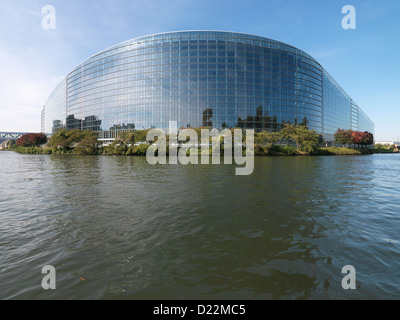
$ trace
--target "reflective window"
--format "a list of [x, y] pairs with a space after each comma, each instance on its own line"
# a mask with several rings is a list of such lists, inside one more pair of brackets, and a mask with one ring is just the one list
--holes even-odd
[[191, 31], [162, 34], [130, 40], [93, 56], [74, 69], [59, 85], [50, 96], [44, 107], [42, 128], [48, 134], [59, 128], [76, 129], [90, 129], [102, 132], [106, 135], [117, 130], [150, 128], [155, 127], [167, 129], [170, 120], [177, 121], [179, 127], [213, 126], [220, 129], [232, 127], [251, 128], [258, 130], [279, 130], [284, 123], [303, 123], [330, 138], [338, 128], [356, 128], [373, 132], [373, 123], [315, 60], [303, 51], [273, 40], [239, 33], [204, 31]]

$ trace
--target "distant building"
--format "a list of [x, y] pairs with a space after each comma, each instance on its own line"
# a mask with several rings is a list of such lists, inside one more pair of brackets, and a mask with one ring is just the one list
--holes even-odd
[[394, 141], [375, 141], [375, 144], [388, 145], [395, 145], [396, 147], [400, 146], [400, 142]]

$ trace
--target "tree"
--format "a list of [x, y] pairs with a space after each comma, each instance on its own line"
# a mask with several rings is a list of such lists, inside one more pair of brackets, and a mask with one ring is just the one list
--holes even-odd
[[367, 131], [366, 131], [362, 133], [362, 137], [361, 142], [362, 145], [372, 145], [374, 141], [374, 137], [373, 134]]
[[334, 135], [335, 142], [343, 144], [343, 148], [345, 144], [353, 144], [358, 146], [361, 145], [363, 146], [368, 145], [372, 145], [374, 140], [373, 134], [372, 134], [368, 132], [364, 132], [342, 129], [338, 129]]
[[93, 155], [98, 153], [98, 149], [99, 145], [98, 136], [97, 132], [87, 130], [82, 132], [81, 139], [77, 144], [75, 147], [74, 152], [75, 154], [86, 155]]
[[255, 144], [264, 145], [269, 144], [267, 143], [274, 144], [275, 144], [282, 140], [282, 137], [280, 132], [269, 132], [263, 131], [258, 133], [257, 133], [255, 137]]
[[292, 140], [297, 143], [296, 144], [298, 147], [299, 145], [297, 142], [297, 133], [296, 129], [298, 125], [289, 124], [285, 124], [280, 132], [283, 139], [290, 140]]
[[307, 128], [303, 127], [304, 132], [303, 130], [302, 136], [303, 134], [302, 148], [307, 152], [311, 154], [312, 154], [318, 149], [320, 138], [321, 136], [314, 130], [308, 130]]
[[334, 135], [334, 139], [336, 143], [339, 143], [343, 145], [343, 147], [347, 144], [352, 144], [352, 137], [353, 131], [351, 130], [342, 129], [338, 129]]
[[314, 153], [317, 148], [319, 144], [320, 136], [315, 130], [309, 130], [307, 126], [302, 125], [284, 124], [283, 128], [281, 131], [281, 136], [286, 139], [294, 141], [296, 143], [297, 151], [301, 148], [305, 151], [309, 153]]
[[133, 131], [129, 130], [124, 130], [126, 131], [121, 131], [112, 143], [108, 147], [109, 154], [122, 155], [126, 154], [128, 150], [130, 145], [134, 144], [135, 140], [135, 136]]
[[31, 134], [26, 134], [21, 136], [17, 141], [17, 145], [19, 146], [26, 147], [32, 147], [39, 146], [43, 144], [47, 143], [47, 138], [45, 134], [41, 133], [29, 133]]
[[113, 143], [116, 144], [126, 147], [129, 145], [127, 144], [133, 144], [135, 141], [135, 136], [133, 132], [131, 131], [121, 131], [118, 136], [114, 141]]
[[68, 137], [68, 132], [65, 128], [57, 130], [53, 135], [52, 135], [48, 144], [49, 147], [53, 147], [55, 149], [60, 149], [65, 147], [66, 145], [66, 141]]
[[142, 130], [135, 130], [134, 133], [134, 141], [137, 142], [145, 142], [146, 140], [147, 134], [149, 131], [149, 129], [146, 129]]
[[359, 131], [355, 131], [353, 132], [352, 133], [352, 143], [358, 146], [361, 144], [362, 144], [363, 138], [363, 133]]
[[75, 148], [79, 148], [74, 151], [80, 154], [94, 154], [94, 148], [98, 148], [98, 133], [91, 130], [84, 130], [76, 129], [68, 131], [65, 129], [60, 129], [52, 135], [48, 146], [53, 148], [53, 152], [59, 150], [63, 152], [65, 151], [69, 151]]

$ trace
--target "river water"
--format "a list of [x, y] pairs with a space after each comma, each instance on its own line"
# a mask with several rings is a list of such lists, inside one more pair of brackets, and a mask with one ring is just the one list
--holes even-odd
[[[143, 157], [23, 155], [12, 152], [0, 152], [0, 299], [400, 299], [400, 155], [336, 156], [314, 157], [256, 157], [254, 173], [248, 176], [235, 176], [235, 165], [149, 165]], [[56, 290], [44, 290], [41, 285], [44, 265], [52, 265], [56, 270]], [[350, 264], [356, 269], [356, 289], [342, 289], [342, 268]]]

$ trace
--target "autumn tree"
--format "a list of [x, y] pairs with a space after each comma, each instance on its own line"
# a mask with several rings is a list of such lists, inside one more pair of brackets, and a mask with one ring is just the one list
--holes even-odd
[[359, 146], [372, 145], [374, 140], [373, 134], [366, 131], [364, 132], [358, 131], [354, 131], [352, 134], [352, 143]]
[[47, 138], [45, 134], [43, 133], [28, 133], [30, 134], [25, 134], [20, 137], [17, 141], [17, 145], [19, 146], [26, 147], [30, 147], [39, 146], [43, 144], [47, 143]]
[[361, 138], [360, 144], [363, 146], [372, 145], [374, 141], [374, 139], [373, 134], [367, 131], [363, 132], [362, 131]]
[[343, 148], [346, 144], [348, 145], [353, 143], [353, 130], [342, 129], [338, 129], [334, 135], [334, 140], [335, 142], [343, 145]]

